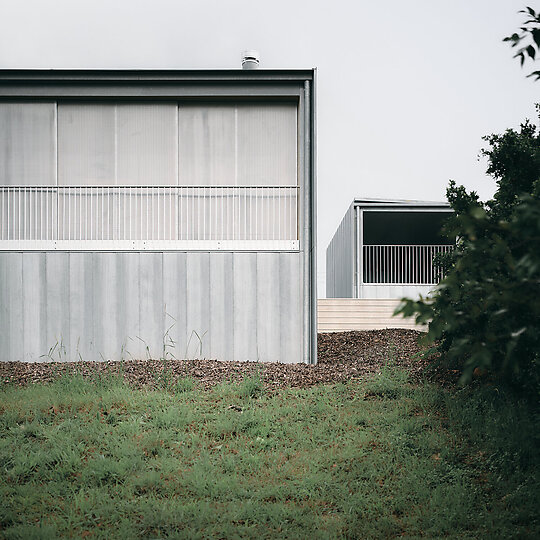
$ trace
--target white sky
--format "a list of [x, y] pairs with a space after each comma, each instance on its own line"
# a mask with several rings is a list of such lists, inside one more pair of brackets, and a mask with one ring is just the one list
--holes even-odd
[[477, 191], [484, 200], [492, 195], [495, 183], [484, 174], [486, 162], [478, 159], [483, 135], [518, 126], [526, 117], [534, 119], [534, 103], [540, 101], [540, 85], [525, 77], [533, 68], [521, 69], [511, 50], [501, 39], [517, 30], [524, 17], [516, 13], [527, 5], [540, 10], [539, 0], [391, 0], [381, 1], [327, 0], [152, 0], [0, 0], [0, 68], [239, 68], [242, 49], [256, 49], [261, 53], [261, 68], [318, 68], [318, 254], [319, 296], [324, 296], [325, 251], [344, 213], [354, 197], [406, 198], [442, 200], [449, 178]]

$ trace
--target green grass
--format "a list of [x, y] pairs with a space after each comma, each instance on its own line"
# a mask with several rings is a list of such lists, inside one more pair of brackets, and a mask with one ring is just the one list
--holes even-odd
[[0, 536], [4, 538], [54, 538], [61, 536], [80, 538], [317, 538], [460, 537], [531, 538], [540, 536], [538, 475], [539, 467], [540, 420], [525, 403], [518, 403], [496, 389], [449, 391], [427, 383], [411, 385], [405, 373], [388, 369], [367, 382], [315, 387], [309, 390], [287, 389], [268, 396], [259, 376], [237, 384], [223, 384], [205, 393], [189, 378], [163, 390], [148, 392], [128, 388], [116, 377], [88, 380], [76, 376], [22, 389], [7, 387], [0, 389]]

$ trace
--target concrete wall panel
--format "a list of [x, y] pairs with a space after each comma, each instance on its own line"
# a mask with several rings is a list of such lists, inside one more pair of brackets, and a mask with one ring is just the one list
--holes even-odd
[[184, 358], [203, 357], [230, 360], [301, 362], [303, 358], [302, 276], [301, 253], [273, 253], [191, 252], [185, 253], [31, 252], [17, 253], [3, 252], [0, 258], [0, 361], [14, 360], [35, 361], [58, 360], [113, 360], [169, 357]]

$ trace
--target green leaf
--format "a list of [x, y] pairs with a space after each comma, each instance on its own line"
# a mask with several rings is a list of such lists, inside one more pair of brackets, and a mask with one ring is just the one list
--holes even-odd
[[513, 34], [503, 39], [504, 42], [511, 41], [512, 41], [514, 45], [511, 46], [513, 46], [518, 43], [521, 39], [519, 35], [516, 33]]
[[533, 59], [535, 59], [536, 52], [535, 48], [531, 45], [529, 45], [526, 49], [527, 52], [529, 56]]
[[540, 48], [540, 28], [535, 28], [531, 30], [531, 33], [536, 46]]

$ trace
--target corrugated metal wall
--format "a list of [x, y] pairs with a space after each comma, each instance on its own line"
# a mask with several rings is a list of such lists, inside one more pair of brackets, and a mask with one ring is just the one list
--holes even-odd
[[206, 253], [202, 252], [138, 253], [41, 253], [0, 253], [0, 361], [83, 360], [175, 357], [180, 358], [202, 357], [235, 360], [298, 362], [302, 357], [302, 253]]
[[345, 215], [331, 241], [327, 249], [326, 256], [326, 296], [329, 298], [352, 298], [354, 294], [353, 274], [355, 265], [354, 260], [355, 217], [354, 212], [354, 205], [351, 205]]

